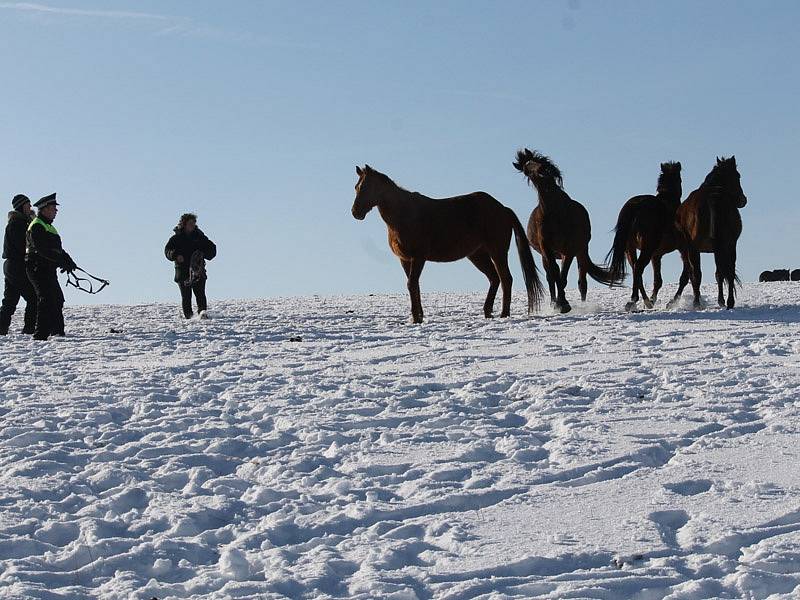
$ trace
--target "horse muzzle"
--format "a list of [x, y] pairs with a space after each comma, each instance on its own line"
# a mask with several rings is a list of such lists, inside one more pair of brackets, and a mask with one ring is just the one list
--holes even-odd
[[365, 212], [357, 211], [354, 207], [351, 212], [352, 212], [353, 217], [358, 220], [364, 220], [365, 218], [367, 213]]
[[747, 202], [747, 198], [743, 193], [742, 195], [737, 203], [737, 208], [742, 208], [746, 206]]

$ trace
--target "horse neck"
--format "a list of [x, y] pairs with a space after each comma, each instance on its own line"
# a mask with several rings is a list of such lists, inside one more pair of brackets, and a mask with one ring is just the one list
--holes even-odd
[[398, 227], [404, 222], [408, 207], [409, 201], [412, 193], [395, 186], [388, 186], [383, 191], [377, 204], [380, 215], [386, 224], [391, 227]]
[[659, 190], [655, 196], [664, 203], [668, 207], [673, 210], [676, 210], [680, 204], [681, 190], [679, 186], [677, 189], [670, 188], [666, 190]]
[[539, 206], [543, 212], [554, 211], [563, 206], [566, 194], [555, 183], [547, 184], [543, 184], [536, 186], [539, 202]]

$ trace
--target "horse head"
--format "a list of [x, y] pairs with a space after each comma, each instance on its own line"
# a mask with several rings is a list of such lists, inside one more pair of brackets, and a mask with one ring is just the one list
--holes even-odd
[[354, 217], [359, 220], [363, 220], [370, 211], [377, 205], [379, 196], [375, 188], [376, 179], [374, 176], [375, 172], [370, 166], [365, 164], [363, 169], [356, 165], [356, 172], [359, 178], [355, 186], [356, 196], [351, 211]]
[[673, 196], [675, 201], [679, 202], [682, 193], [681, 162], [665, 162], [660, 164], [661, 170], [656, 189], [658, 194], [669, 194]]
[[535, 186], [543, 183], [554, 182], [558, 187], [562, 187], [563, 181], [561, 173], [559, 169], [550, 158], [536, 151], [532, 151], [526, 148], [517, 152], [516, 160], [512, 164], [516, 169], [524, 174]]
[[737, 168], [735, 156], [728, 157], [717, 158], [716, 167], [712, 170], [712, 174], [716, 173], [716, 182], [722, 189], [723, 196], [733, 202], [737, 208], [742, 209], [747, 203], [747, 198], [742, 189], [740, 180], [741, 178]]

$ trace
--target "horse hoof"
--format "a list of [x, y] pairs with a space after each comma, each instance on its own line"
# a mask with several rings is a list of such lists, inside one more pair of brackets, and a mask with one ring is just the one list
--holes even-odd
[[572, 308], [570, 304], [565, 302], [558, 307], [559, 313], [564, 314], [570, 312]]
[[693, 304], [693, 308], [696, 310], [701, 310], [704, 308], [704, 304], [700, 301], [694, 301]]
[[637, 302], [632, 301], [628, 301], [625, 306], [625, 310], [629, 312], [634, 310], [636, 308]]
[[654, 302], [645, 299], [644, 304], [647, 309], [653, 309], [654, 307]]
[[677, 299], [673, 299], [667, 302], [666, 307], [667, 309], [671, 309], [675, 307], [678, 303], [679, 302]]
[[510, 313], [506, 312], [502, 312], [504, 313], [501, 313], [500, 318], [506, 318], [510, 317]]

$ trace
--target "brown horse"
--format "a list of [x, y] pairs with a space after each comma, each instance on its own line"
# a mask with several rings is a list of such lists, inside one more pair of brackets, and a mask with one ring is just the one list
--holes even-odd
[[502, 286], [503, 297], [501, 317], [508, 317], [510, 313], [512, 278], [508, 264], [508, 252], [513, 231], [527, 290], [529, 313], [538, 308], [542, 292], [537, 269], [521, 223], [512, 210], [503, 205], [487, 193], [479, 192], [442, 199], [434, 199], [402, 189], [388, 177], [366, 165], [363, 169], [356, 167], [358, 179], [352, 213], [356, 219], [363, 220], [371, 209], [377, 207], [388, 228], [389, 247], [400, 260], [406, 274], [411, 303], [413, 323], [421, 323], [423, 319], [419, 279], [426, 261], [449, 262], [467, 258], [489, 279], [490, 285], [484, 306], [485, 317], [491, 318], [498, 286]]
[[[518, 152], [513, 166], [525, 175], [538, 191], [538, 204], [530, 216], [527, 232], [530, 243], [541, 255], [549, 287], [552, 305], [563, 314], [572, 310], [565, 296], [565, 287], [572, 260], [577, 258], [579, 275], [578, 284], [582, 301], [586, 301], [587, 289], [587, 274], [600, 283], [607, 285], [621, 284], [622, 278], [615, 278], [608, 270], [593, 263], [589, 256], [588, 247], [591, 236], [591, 228], [589, 216], [584, 206], [570, 198], [563, 189], [563, 180], [560, 170], [549, 158], [537, 152], [533, 152], [526, 148]], [[562, 259], [560, 270], [556, 259]]]
[[[691, 279], [694, 295], [694, 308], [702, 307], [700, 295], [701, 275], [701, 253], [713, 253], [715, 258], [719, 306], [726, 306], [729, 310], [735, 306], [735, 288], [739, 280], [735, 270], [737, 242], [742, 230], [742, 223], [739, 210], [747, 204], [747, 199], [742, 190], [735, 157], [718, 159], [715, 166], [698, 189], [692, 192], [677, 210], [676, 219], [679, 247], [684, 266], [676, 295], [668, 304], [668, 308], [674, 306], [679, 300], [685, 286]], [[726, 281], [728, 285], [728, 297], [726, 302], [722, 288]]]
[[[625, 308], [630, 311], [636, 308], [640, 292], [646, 308], [653, 308], [663, 282], [661, 274], [661, 260], [664, 255], [678, 249], [677, 234], [675, 227], [675, 215], [680, 203], [682, 191], [681, 166], [680, 162], [667, 162], [662, 164], [655, 195], [641, 195], [630, 198], [625, 204], [619, 214], [612, 248], [607, 257], [612, 275], [616, 278], [625, 278], [625, 257], [633, 270], [632, 296]], [[652, 297], [649, 298], [644, 287], [643, 274], [648, 262], [652, 262], [654, 278]]]

